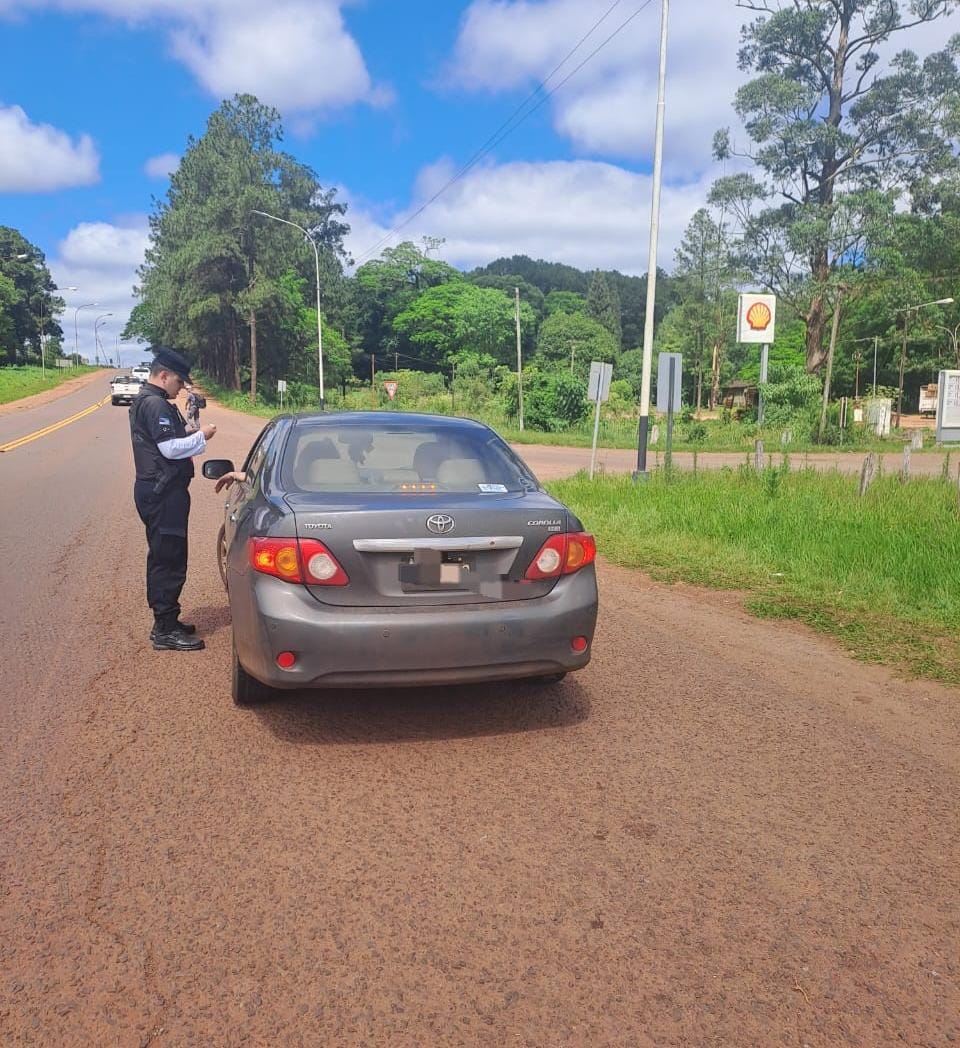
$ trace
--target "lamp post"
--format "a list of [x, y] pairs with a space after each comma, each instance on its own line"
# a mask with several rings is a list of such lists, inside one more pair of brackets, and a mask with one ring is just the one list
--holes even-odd
[[[42, 378], [45, 378], [45, 365], [44, 338], [43, 299], [41, 290], [39, 298], [40, 306], [40, 326], [39, 335], [41, 364]], [[68, 286], [64, 288], [56, 290], [75, 291], [79, 289], [77, 286]]]
[[108, 317], [114, 316], [112, 312], [108, 312], [101, 315], [95, 320], [94, 330], [95, 340], [95, 360], [98, 366], [99, 364], [99, 348], [100, 346], [98, 330], [101, 323], [103, 321]]
[[635, 479], [647, 479], [647, 449], [654, 321], [662, 168], [669, 5], [669, 0], [661, 0], [661, 22], [658, 81], [658, 95], [656, 115], [651, 215], [648, 250], [647, 281], [641, 376], [641, 388], [639, 412], [637, 468], [634, 475]]
[[75, 308], [75, 361], [79, 361], [78, 340], [78, 315], [81, 309], [98, 307], [100, 304], [97, 302], [90, 302], [92, 303], [83, 304]]
[[960, 323], [953, 330], [942, 325], [934, 325], [940, 330], [949, 335], [956, 365], [960, 368], [960, 348], [958, 348], [958, 341], [960, 341]]
[[907, 347], [908, 329], [908, 322], [911, 313], [926, 307], [952, 304], [955, 300], [951, 297], [945, 298], [895, 310], [894, 313], [904, 313], [902, 348], [900, 360], [896, 425], [899, 429], [901, 418], [902, 400], [904, 381], [904, 373]]
[[305, 228], [289, 220], [255, 209], [251, 209], [251, 213], [294, 227], [300, 231], [313, 248], [315, 256], [316, 279], [317, 315], [318, 358], [319, 386], [319, 405], [321, 412], [324, 408], [324, 374], [322, 340], [321, 305], [321, 296], [319, 262], [319, 253], [315, 240]]

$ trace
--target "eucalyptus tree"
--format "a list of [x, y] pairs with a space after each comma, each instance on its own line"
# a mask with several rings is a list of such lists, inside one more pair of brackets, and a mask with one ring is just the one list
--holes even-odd
[[937, 21], [956, 8], [958, 0], [743, 0], [737, 5], [757, 15], [742, 31], [739, 67], [756, 75], [738, 90], [734, 103], [750, 141], [746, 149], [738, 151], [729, 130], [718, 132], [713, 146], [719, 159], [738, 155], [751, 161], [759, 174], [732, 174], [715, 185], [711, 200], [724, 203], [738, 215], [745, 257], [756, 279], [788, 299], [806, 323], [806, 368], [815, 372], [825, 360], [824, 336], [836, 292], [836, 271], [864, 261], [873, 235], [881, 235], [901, 198], [956, 166], [956, 142], [960, 119], [960, 84], [956, 62], [960, 41], [954, 36], [943, 49], [921, 60], [912, 50], [891, 51], [911, 28]]

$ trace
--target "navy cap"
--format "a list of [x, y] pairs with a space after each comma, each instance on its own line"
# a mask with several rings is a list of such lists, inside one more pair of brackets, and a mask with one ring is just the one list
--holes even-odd
[[190, 372], [190, 364], [183, 355], [173, 349], [165, 347], [159, 347], [154, 350], [153, 368], [158, 367], [173, 372], [183, 379], [186, 384], [191, 383]]

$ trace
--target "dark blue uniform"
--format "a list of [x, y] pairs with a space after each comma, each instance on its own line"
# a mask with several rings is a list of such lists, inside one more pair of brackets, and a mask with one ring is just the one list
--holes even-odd
[[195, 471], [191, 458], [172, 460], [163, 457], [157, 446], [159, 442], [187, 436], [183, 417], [161, 388], [146, 382], [129, 410], [136, 478], [134, 488], [134, 499], [138, 513], [145, 526], [148, 545], [147, 574], [147, 601], [154, 613], [156, 634], [167, 634], [176, 629], [180, 610], [179, 598], [186, 579], [188, 552], [187, 540], [190, 499], [188, 487]]

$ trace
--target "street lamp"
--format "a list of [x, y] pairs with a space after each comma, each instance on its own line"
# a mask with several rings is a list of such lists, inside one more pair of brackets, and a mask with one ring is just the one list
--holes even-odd
[[109, 317], [113, 316], [113, 312], [108, 312], [96, 318], [94, 327], [95, 343], [95, 360], [97, 365], [99, 366], [99, 350], [100, 344], [98, 332], [99, 327], [102, 321]]
[[[39, 335], [41, 364], [42, 378], [45, 378], [44, 330], [43, 307], [43, 295], [41, 290], [39, 295], [40, 315], [40, 322]], [[68, 286], [59, 290], [74, 291], [80, 289], [76, 286]], [[16, 256], [25, 258], [26, 256]]]
[[78, 342], [78, 324], [77, 320], [79, 311], [86, 308], [100, 307], [98, 302], [92, 302], [75, 307], [75, 361], [79, 361]]
[[896, 425], [899, 429], [901, 418], [902, 398], [904, 382], [904, 373], [907, 345], [908, 320], [911, 313], [930, 306], [948, 305], [954, 302], [952, 296], [912, 306], [899, 308], [893, 312], [904, 314], [903, 335], [902, 347], [899, 371], [899, 380]]
[[942, 325], [934, 325], [940, 330], [948, 334], [950, 338], [956, 364], [960, 368], [960, 348], [958, 348], [958, 341], [960, 341], [960, 323], [953, 330]]
[[324, 410], [324, 375], [322, 341], [321, 306], [321, 298], [319, 260], [318, 248], [314, 239], [306, 229], [296, 223], [256, 209], [251, 209], [251, 213], [272, 219], [278, 222], [292, 226], [301, 232], [313, 248], [315, 256], [316, 275], [318, 346], [319, 394], [320, 410]]

